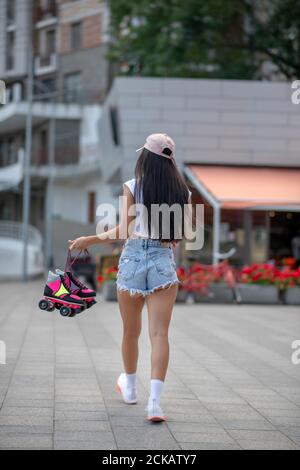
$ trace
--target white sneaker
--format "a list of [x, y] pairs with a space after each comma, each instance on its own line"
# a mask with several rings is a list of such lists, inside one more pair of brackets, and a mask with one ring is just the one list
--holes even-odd
[[127, 387], [127, 382], [126, 375], [125, 373], [121, 373], [117, 381], [116, 386], [115, 386], [118, 393], [122, 396], [123, 400], [126, 404], [136, 404], [137, 402], [137, 398], [136, 389]]
[[148, 404], [146, 408], [147, 414], [147, 419], [150, 421], [155, 422], [159, 422], [166, 421], [166, 417], [165, 417], [162, 409], [158, 404], [156, 399], [149, 399]]

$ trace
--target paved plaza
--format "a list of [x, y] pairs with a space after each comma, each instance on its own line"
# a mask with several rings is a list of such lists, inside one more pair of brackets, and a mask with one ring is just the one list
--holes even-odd
[[25, 286], [14, 282], [0, 285], [1, 300], [0, 315], [0, 340], [5, 341], [7, 349], [7, 364], [0, 367], [0, 449], [7, 449], [207, 449], [300, 449], [300, 365], [293, 365], [291, 360], [293, 340], [300, 339], [300, 307], [270, 306], [176, 305], [170, 333], [171, 359], [162, 405], [169, 420], [163, 424], [150, 424], [144, 419], [148, 390], [150, 369], [146, 309], [144, 313], [144, 327], [140, 342], [140, 355], [138, 387], [139, 403], [135, 405], [124, 405], [114, 389], [115, 380], [122, 369], [120, 352], [121, 324], [117, 304], [99, 301], [94, 308], [75, 318], [62, 318], [58, 312], [42, 312], [36, 307], [42, 291], [42, 282], [33, 282]]

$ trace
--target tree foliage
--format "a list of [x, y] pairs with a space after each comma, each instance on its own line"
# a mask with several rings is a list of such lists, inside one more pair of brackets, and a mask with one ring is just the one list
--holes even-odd
[[256, 79], [275, 77], [300, 78], [300, 0], [144, 0], [110, 0], [111, 16], [111, 27], [113, 39], [110, 55], [111, 59], [119, 64], [122, 71], [128, 75], [194, 77]]

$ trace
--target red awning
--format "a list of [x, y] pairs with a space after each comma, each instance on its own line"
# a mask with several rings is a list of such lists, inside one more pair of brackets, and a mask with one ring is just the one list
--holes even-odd
[[192, 164], [187, 166], [187, 176], [192, 176], [193, 181], [199, 182], [197, 184], [199, 191], [202, 187], [204, 192], [208, 193], [223, 209], [242, 209], [246, 208], [251, 209], [259, 208], [269, 210], [283, 209], [283, 208], [299, 210], [300, 206], [300, 169], [286, 168], [249, 167], [237, 166], [213, 166]]

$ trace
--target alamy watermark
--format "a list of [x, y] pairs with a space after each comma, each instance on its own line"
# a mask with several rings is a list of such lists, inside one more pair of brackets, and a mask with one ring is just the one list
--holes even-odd
[[295, 90], [296, 91], [292, 92], [291, 99], [292, 103], [297, 105], [300, 104], [300, 80], [296, 80], [292, 82], [291, 87], [291, 88]]
[[[196, 204], [192, 209], [190, 204], [185, 204], [183, 208], [180, 204], [174, 204], [170, 206], [167, 204], [152, 204], [150, 214], [146, 206], [140, 203], [133, 204], [127, 207], [127, 198], [122, 195], [119, 199], [119, 211], [121, 218], [119, 225], [117, 221], [117, 210], [114, 205], [107, 203], [100, 204], [97, 208], [96, 215], [99, 220], [97, 224], [96, 233], [99, 237], [105, 232], [107, 232], [107, 238], [111, 240], [120, 239], [127, 239], [129, 233], [137, 233], [148, 238], [148, 219], [151, 215], [151, 231], [150, 238], [166, 240], [171, 239], [177, 240], [186, 239], [186, 250], [199, 250], [203, 248], [204, 242], [204, 204]], [[119, 228], [118, 236], [114, 229], [117, 225]]]
[[0, 80], [0, 104], [4, 105], [5, 103], [6, 105], [6, 86], [4, 81]]
[[299, 365], [300, 363], [300, 340], [296, 340], [292, 342], [291, 348], [295, 350], [292, 355], [291, 358], [292, 364], [297, 365]]
[[0, 365], [5, 365], [6, 363], [6, 346], [5, 342], [0, 340]]

